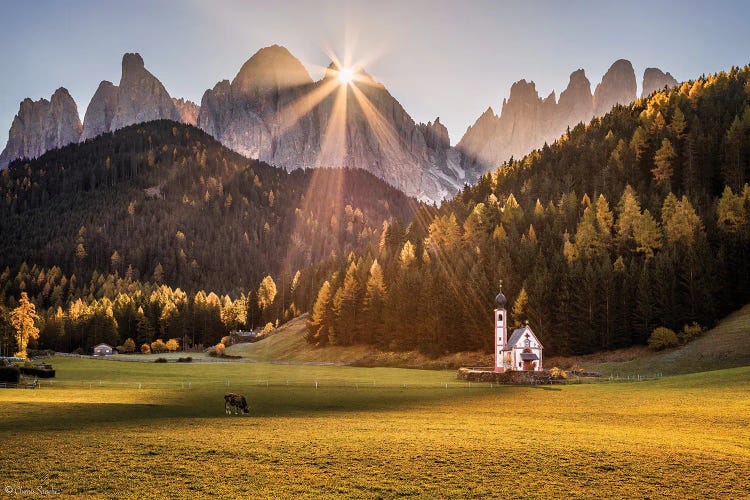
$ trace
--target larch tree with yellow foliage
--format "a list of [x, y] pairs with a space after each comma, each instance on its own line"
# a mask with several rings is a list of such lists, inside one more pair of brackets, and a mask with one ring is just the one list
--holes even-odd
[[36, 339], [39, 337], [39, 328], [37, 328], [36, 323], [39, 319], [34, 304], [29, 300], [26, 292], [22, 292], [18, 307], [12, 310], [11, 315], [11, 323], [16, 333], [18, 351], [15, 355], [23, 358], [27, 357], [27, 348], [29, 340]]

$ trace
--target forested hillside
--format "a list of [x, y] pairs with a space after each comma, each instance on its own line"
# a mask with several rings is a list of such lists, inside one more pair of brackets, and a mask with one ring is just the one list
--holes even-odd
[[[150, 329], [139, 337], [182, 336], [181, 327], [187, 328], [187, 315], [196, 318], [192, 307], [207, 300], [213, 313], [197, 327], [190, 324], [188, 334], [203, 343], [215, 343], [231, 327], [258, 325], [260, 321], [284, 320], [296, 289], [296, 309], [306, 308], [318, 285], [313, 266], [378, 241], [384, 221], [397, 217], [410, 220], [417, 202], [364, 171], [335, 169], [299, 170], [290, 173], [235, 154], [198, 129], [168, 121], [156, 121], [129, 127], [47, 153], [34, 161], [18, 161], [0, 173], [0, 289], [7, 308], [14, 307], [22, 291], [26, 291], [42, 316], [42, 345], [64, 348], [87, 347], [104, 338], [100, 326], [80, 327], [82, 319], [51, 340], [45, 336], [46, 318], [59, 312], [63, 317], [93, 318], [99, 310], [108, 333], [117, 330], [121, 339], [107, 338], [112, 343], [136, 335], [137, 309], [143, 307]], [[258, 290], [262, 279], [270, 275], [275, 292], [259, 307]], [[239, 319], [230, 320], [231, 309], [244, 310]], [[226, 306], [226, 302], [240, 301], [245, 305]], [[79, 300], [78, 311], [69, 310]]]
[[492, 300], [502, 278], [513, 322], [528, 320], [545, 345], [545, 353], [580, 353], [644, 343], [655, 326], [679, 329], [694, 321], [706, 327], [750, 298], [750, 230], [748, 226], [750, 165], [750, 66], [683, 83], [675, 89], [655, 93], [628, 106], [619, 106], [603, 117], [569, 131], [556, 142], [519, 160], [512, 159], [436, 210], [422, 207], [409, 227], [390, 226], [378, 249], [346, 258], [319, 288], [309, 327], [308, 340], [316, 344], [372, 343], [391, 349], [417, 349], [434, 354], [469, 349], [492, 349]]

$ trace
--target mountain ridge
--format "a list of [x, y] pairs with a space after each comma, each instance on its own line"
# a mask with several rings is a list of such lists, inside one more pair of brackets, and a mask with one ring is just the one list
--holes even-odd
[[[554, 91], [546, 97], [539, 96], [533, 81], [519, 80], [512, 85], [509, 97], [503, 100], [498, 116], [489, 107], [453, 146], [446, 127], [438, 121], [418, 124], [382, 83], [377, 82], [361, 68], [357, 68], [355, 81], [347, 86], [337, 80], [338, 68], [331, 62], [322, 79], [314, 82], [304, 65], [282, 45], [263, 47], [245, 61], [232, 80], [222, 80], [204, 92], [200, 105], [170, 96], [159, 80], [147, 70], [141, 55], [127, 52], [122, 58], [122, 75], [118, 86], [103, 80], [87, 106], [80, 133], [76, 139], [77, 108], [59, 119], [52, 113], [44, 126], [41, 119], [23, 125], [27, 106], [23, 103], [9, 134], [9, 142], [0, 158], [0, 169], [16, 158], [37, 156], [46, 150], [93, 137], [132, 124], [157, 119], [168, 119], [196, 125], [239, 153], [291, 170], [324, 166], [367, 169], [409, 195], [434, 203], [454, 195], [466, 185], [475, 183], [483, 173], [512, 157], [521, 156], [558, 138], [569, 127], [589, 119], [616, 103], [625, 103], [635, 99], [635, 77], [630, 62], [621, 59], [615, 62], [593, 92], [583, 69], [571, 73], [569, 83], [557, 99]], [[644, 74], [644, 90], [672, 84], [671, 75], [649, 67]], [[43, 139], [46, 129], [62, 129], [70, 131], [50, 140]], [[337, 96], [345, 96], [344, 104], [337, 104]], [[336, 117], [343, 112], [346, 120]]]

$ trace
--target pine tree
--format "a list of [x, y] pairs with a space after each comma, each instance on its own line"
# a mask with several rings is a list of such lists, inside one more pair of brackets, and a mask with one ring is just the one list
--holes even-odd
[[308, 321], [306, 338], [308, 342], [320, 347], [328, 345], [330, 336], [332, 332], [334, 319], [332, 290], [329, 281], [325, 281], [319, 290], [312, 310], [311, 319]]
[[717, 224], [720, 229], [729, 233], [734, 234], [738, 233], [744, 229], [747, 225], [747, 210], [742, 196], [734, 194], [730, 186], [726, 186], [717, 205]]
[[141, 307], [140, 306], [137, 312], [136, 337], [137, 344], [150, 344], [154, 337], [154, 331], [153, 326]]
[[703, 234], [703, 224], [689, 200], [683, 195], [679, 201], [670, 193], [664, 203], [662, 210], [662, 216], [663, 224], [667, 237], [667, 241], [672, 244], [681, 244], [688, 248], [692, 247], [699, 236]]
[[354, 262], [351, 262], [345, 276], [343, 284], [334, 297], [333, 306], [335, 317], [334, 331], [337, 345], [349, 345], [360, 341], [360, 333], [362, 330], [362, 309], [363, 293], [362, 286], [358, 278], [357, 268]]
[[633, 239], [636, 225], [638, 224], [641, 216], [641, 209], [636, 196], [635, 190], [628, 184], [623, 192], [617, 207], [618, 217], [616, 227], [617, 236], [622, 244], [627, 244], [628, 241]]
[[651, 170], [656, 184], [663, 187], [667, 190], [670, 190], [671, 180], [674, 173], [673, 162], [676, 157], [676, 154], [671, 142], [665, 138], [662, 142], [661, 146], [655, 154], [654, 159], [655, 168]]
[[375, 260], [370, 268], [369, 275], [367, 282], [363, 306], [364, 324], [362, 339], [364, 343], [371, 343], [382, 337], [384, 321], [383, 316], [387, 295], [383, 272], [377, 260]]
[[520, 327], [526, 319], [526, 311], [528, 304], [528, 296], [525, 288], [521, 288], [521, 289], [514, 303], [511, 313], [511, 317], [513, 318], [513, 322], [516, 327]]
[[641, 253], [648, 259], [654, 256], [655, 251], [662, 247], [662, 234], [658, 222], [653, 218], [648, 210], [645, 210], [636, 222], [633, 228], [633, 235], [636, 246], [636, 251]]

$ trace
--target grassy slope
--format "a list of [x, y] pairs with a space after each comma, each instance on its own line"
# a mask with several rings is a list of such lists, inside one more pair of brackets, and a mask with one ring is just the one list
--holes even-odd
[[368, 346], [353, 346], [347, 347], [335, 346], [323, 348], [317, 348], [307, 343], [304, 338], [308, 315], [306, 314], [287, 323], [279, 328], [277, 332], [267, 338], [255, 343], [246, 343], [230, 346], [227, 350], [227, 354], [238, 355], [252, 360], [265, 361], [283, 361], [346, 364], [361, 358], [371, 350]]
[[656, 353], [643, 349], [631, 351], [639, 356], [634, 359], [621, 362], [598, 361], [594, 360], [581, 362], [584, 367], [607, 374], [648, 374], [661, 373], [669, 375], [691, 373], [744, 366], [750, 366], [750, 304], [722, 319], [716, 327], [684, 346]]
[[[168, 364], [122, 363], [70, 358], [53, 360], [62, 384], [34, 390], [0, 390], [0, 465], [5, 486], [55, 487], [67, 495], [97, 494], [109, 497], [189, 497], [212, 495], [231, 497], [391, 497], [405, 495], [428, 497], [662, 497], [744, 496], [750, 486], [746, 468], [750, 460], [750, 402], [750, 367], [635, 383], [574, 385], [550, 388], [517, 387], [437, 388], [454, 377], [452, 373], [414, 370], [272, 365], [265, 363]], [[222, 406], [228, 378], [231, 390], [247, 394], [252, 410], [251, 417], [225, 417]], [[368, 378], [391, 387], [369, 387], [340, 384]], [[316, 390], [308, 383], [314, 377], [329, 383]], [[152, 382], [139, 391], [131, 388], [138, 382]], [[265, 378], [276, 382], [268, 387], [257, 382]], [[86, 380], [104, 380], [89, 389]], [[399, 387], [403, 381], [423, 387]], [[178, 386], [188, 379], [192, 388]]]
[[268, 338], [255, 343], [245, 343], [229, 347], [226, 353], [253, 360], [268, 361], [310, 362], [341, 364], [354, 364], [362, 366], [385, 366], [410, 368], [453, 369], [462, 366], [488, 366], [492, 364], [491, 354], [472, 352], [456, 353], [433, 359], [415, 351], [399, 352], [382, 352], [370, 346], [331, 346], [323, 348], [314, 347], [304, 340], [305, 324], [309, 316], [305, 314], [280, 327], [276, 333]]

